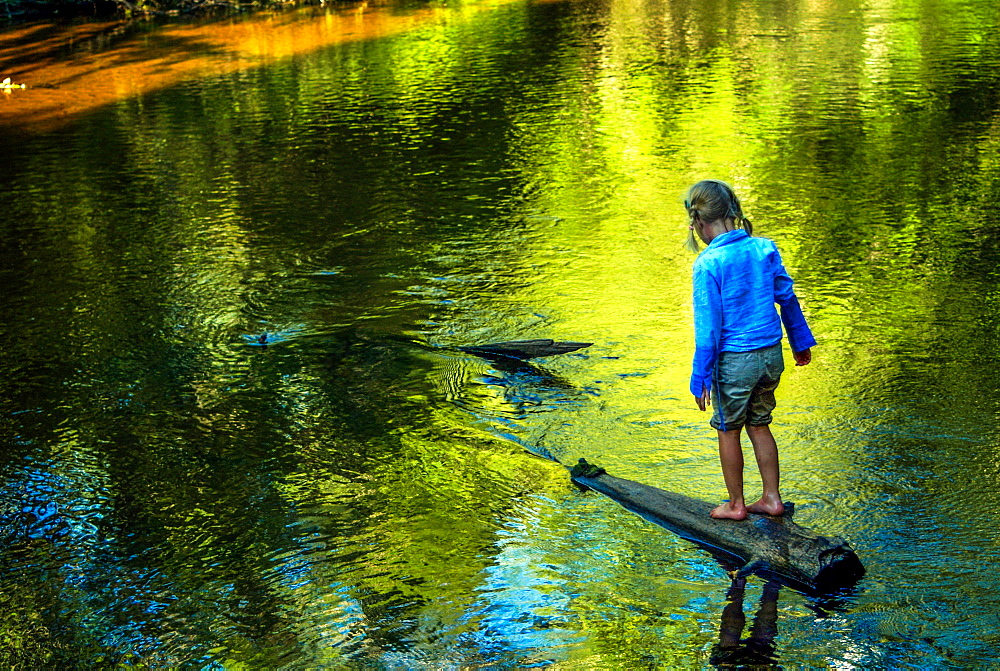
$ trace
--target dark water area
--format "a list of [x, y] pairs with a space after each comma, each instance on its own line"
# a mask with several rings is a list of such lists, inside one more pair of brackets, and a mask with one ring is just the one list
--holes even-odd
[[[996, 666], [1000, 591], [995, 513], [999, 508], [1000, 320], [1000, 7], [993, 0], [720, 2], [577, 0], [311, 10], [295, 20], [323, 26], [350, 14], [362, 36], [137, 89], [108, 76], [112, 98], [44, 123], [8, 123], [33, 89], [6, 94], [1, 101], [0, 434], [0, 660], [10, 668], [636, 668], [703, 667], [769, 660], [789, 668], [980, 668]], [[693, 335], [683, 193], [705, 176], [733, 182], [758, 233], [778, 242], [818, 341], [812, 365], [785, 372], [773, 427], [782, 459], [783, 490], [801, 525], [849, 539], [869, 570], [854, 590], [821, 599], [751, 578], [741, 592], [705, 551], [570, 483], [563, 466], [584, 456], [616, 475], [713, 501], [725, 496], [713, 432], [687, 392]], [[589, 349], [508, 369], [460, 351], [462, 345], [533, 337], [593, 341]], [[143, 77], [221, 51], [200, 37]], [[169, 26], [153, 27], [126, 45], [137, 64], [151, 43], [161, 59]], [[748, 496], [759, 485], [748, 453]]]

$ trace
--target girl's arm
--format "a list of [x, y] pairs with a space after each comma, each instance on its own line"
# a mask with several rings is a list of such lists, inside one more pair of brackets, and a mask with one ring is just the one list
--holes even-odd
[[[805, 352], [817, 344], [806, 321], [799, 302], [793, 290], [793, 281], [784, 268], [776, 249], [775, 254], [774, 291], [775, 301], [780, 307], [780, 315], [793, 353]], [[800, 363], [796, 356], [796, 365], [804, 365], [809, 362]]]
[[722, 304], [720, 287], [715, 277], [705, 268], [696, 264], [693, 276], [694, 290], [693, 294], [695, 333], [695, 352], [690, 383], [690, 391], [696, 398], [701, 399], [707, 390], [711, 389], [713, 372], [717, 358], [722, 324]]

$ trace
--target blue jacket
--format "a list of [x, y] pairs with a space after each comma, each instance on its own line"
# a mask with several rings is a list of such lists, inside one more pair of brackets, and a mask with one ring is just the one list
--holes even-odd
[[[780, 255], [774, 243], [767, 239], [749, 236], [743, 229], [736, 229], [716, 237], [698, 257], [693, 268], [695, 333], [696, 345], [690, 387], [692, 395], [701, 396], [703, 388], [711, 388], [713, 371], [720, 351], [749, 351], [773, 345], [781, 341], [783, 321], [792, 350], [796, 352], [810, 348], [816, 344], [792, 288], [793, 282], [784, 269]], [[781, 305], [780, 320], [774, 304]]]

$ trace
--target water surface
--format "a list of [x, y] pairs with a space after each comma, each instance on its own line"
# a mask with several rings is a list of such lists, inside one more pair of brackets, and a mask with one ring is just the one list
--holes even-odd
[[[133, 664], [214, 668], [655, 668], [720, 664], [719, 635], [745, 612], [747, 638], [758, 610], [774, 626], [771, 657], [788, 667], [980, 667], [995, 664], [1000, 581], [989, 568], [997, 559], [998, 393], [1000, 126], [1000, 10], [992, 0], [910, 2], [723, 2], [576, 0], [323, 8], [247, 19], [128, 28], [37, 26], [7, 32], [9, 71], [30, 86], [0, 99], [0, 176], [5, 192], [2, 234], [0, 456], [0, 596], [8, 665], [94, 668]], [[615, 474], [714, 501], [723, 497], [714, 434], [686, 391], [693, 337], [683, 191], [704, 176], [733, 182], [760, 234], [778, 242], [819, 342], [812, 364], [784, 376], [774, 428], [781, 452], [784, 490], [801, 524], [851, 540], [869, 570], [856, 590], [823, 600], [750, 580], [742, 604], [727, 600], [728, 576], [711, 556], [600, 497], [576, 490], [560, 465], [584, 456]], [[532, 337], [594, 341], [588, 349], [511, 371], [461, 352], [460, 345]], [[286, 47], [252, 51], [246, 34]], [[120, 83], [102, 90], [101, 68]]]

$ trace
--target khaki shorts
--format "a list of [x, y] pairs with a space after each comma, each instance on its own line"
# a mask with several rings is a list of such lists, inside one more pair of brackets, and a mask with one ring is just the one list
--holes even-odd
[[[776, 405], [774, 393], [784, 369], [781, 342], [772, 346], [745, 352], [721, 352], [713, 378], [712, 397], [714, 408], [710, 426], [722, 430], [731, 430], [741, 428], [746, 424], [753, 426], [765, 426], [772, 422], [772, 412]], [[720, 419], [720, 411], [725, 420], [724, 426]]]

